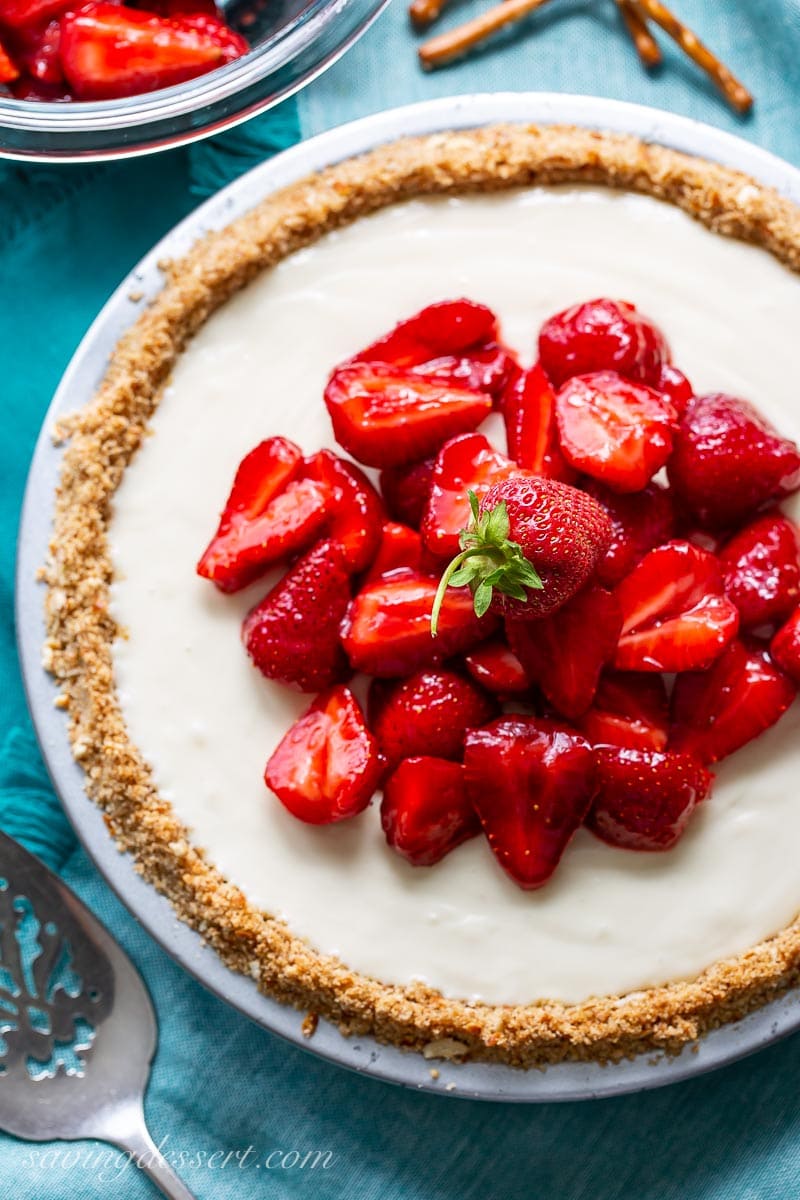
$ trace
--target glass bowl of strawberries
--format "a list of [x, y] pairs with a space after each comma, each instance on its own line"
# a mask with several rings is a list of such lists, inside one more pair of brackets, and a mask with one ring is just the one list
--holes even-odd
[[42, 161], [70, 161], [128, 156], [171, 147], [227, 128], [271, 106], [300, 88], [339, 56], [368, 26], [388, 0], [232, 0], [223, 8], [213, 0], [7, 0], [0, 0], [0, 156]]

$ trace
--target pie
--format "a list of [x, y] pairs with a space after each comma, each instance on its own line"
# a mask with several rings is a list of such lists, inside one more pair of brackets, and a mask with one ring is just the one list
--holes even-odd
[[288, 186], [166, 268], [165, 288], [118, 345], [98, 394], [58, 429], [66, 445], [48, 565], [46, 667], [59, 681], [75, 756], [119, 846], [233, 970], [252, 976], [265, 993], [355, 1033], [427, 1053], [532, 1066], [572, 1059], [607, 1061], [654, 1050], [672, 1053], [723, 1023], [736, 1020], [796, 984], [800, 970], [800, 883], [795, 864], [800, 812], [792, 783], [800, 718], [797, 704], [764, 734], [717, 767], [713, 798], [698, 807], [678, 844], [662, 854], [631, 853], [579, 829], [547, 887], [522, 891], [498, 868], [480, 837], [467, 839], [433, 867], [411, 866], [386, 843], [376, 803], [351, 820], [320, 826], [297, 821], [263, 786], [264, 763], [310, 699], [263, 678], [241, 650], [240, 622], [281, 572], [224, 595], [194, 572], [240, 460], [265, 437], [293, 439], [310, 455], [335, 445], [322, 397], [328, 372], [407, 315], [447, 296], [470, 296], [499, 314], [504, 340], [532, 363], [536, 330], [551, 313], [592, 296], [618, 296], [637, 305], [667, 331], [677, 361], [699, 391], [746, 396], [788, 439], [800, 436], [791, 331], [800, 317], [800, 211], [779, 194], [732, 170], [628, 137], [562, 127], [496, 126], [398, 141]]

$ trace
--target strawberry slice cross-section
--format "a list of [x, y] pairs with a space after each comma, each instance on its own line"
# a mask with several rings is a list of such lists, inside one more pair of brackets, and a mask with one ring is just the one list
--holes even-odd
[[437, 452], [444, 441], [457, 434], [474, 429], [492, 410], [492, 400], [488, 394], [431, 380], [421, 375], [383, 363], [355, 363], [338, 368], [332, 375], [325, 390], [325, 400], [337, 442], [359, 462], [376, 467], [391, 467], [410, 463]]
[[508, 454], [520, 468], [569, 483], [574, 481], [576, 473], [566, 462], [560, 450], [556, 422], [556, 394], [541, 365], [536, 364], [516, 378], [503, 397], [502, 410], [506, 431]]
[[616, 595], [622, 609], [623, 627], [614, 661], [615, 668], [625, 671], [680, 672], [705, 669], [717, 658], [735, 635], [739, 625], [739, 614], [734, 604], [725, 596], [720, 568], [714, 555], [686, 541], [674, 540], [649, 552], [617, 588]]
[[714, 763], [733, 753], [774, 725], [792, 703], [797, 693], [797, 684], [773, 662], [767, 650], [757, 643], [735, 639], [708, 671], [689, 672], [678, 676], [672, 693], [672, 727], [669, 748], [692, 754], [705, 764]]
[[601, 676], [593, 704], [578, 723], [579, 729], [593, 745], [613, 745], [630, 749], [662, 751], [666, 748], [669, 732], [669, 700], [664, 679], [659, 673], [646, 674], [607, 671]]
[[328, 824], [352, 817], [367, 807], [377, 786], [383, 766], [375, 741], [367, 729], [362, 712], [354, 696], [347, 687], [339, 686], [321, 694], [286, 734], [268, 761], [265, 772], [265, 782], [294, 817], [311, 824]]
[[197, 572], [225, 592], [235, 592], [250, 584], [274, 564], [286, 561], [309, 546], [320, 531], [327, 517], [333, 493], [326, 480], [297, 479], [303, 460], [299, 447], [283, 437], [274, 437], [261, 443], [245, 457], [238, 469], [215, 535], [198, 563]]
[[490, 614], [478, 619], [474, 611], [472, 595], [467, 588], [449, 589], [441, 608], [437, 638], [431, 635], [431, 619], [438, 583], [437, 578], [407, 569], [400, 569], [363, 587], [352, 601], [342, 624], [342, 644], [353, 668], [375, 676], [388, 678], [408, 675], [419, 669], [437, 665], [447, 658], [467, 651], [482, 641], [494, 631], [498, 622]]
[[62, 18], [60, 54], [65, 77], [77, 97], [83, 100], [103, 100], [150, 92], [186, 81], [229, 63], [247, 52], [248, 46], [244, 38], [219, 20], [208, 16], [164, 18], [133, 8], [101, 0], [75, 8]]
[[613, 372], [605, 371], [571, 378], [563, 385], [556, 399], [556, 411], [561, 451], [570, 465], [621, 493], [640, 492], [670, 456], [676, 414], [670, 403], [661, 395], [643, 384], [632, 382]]

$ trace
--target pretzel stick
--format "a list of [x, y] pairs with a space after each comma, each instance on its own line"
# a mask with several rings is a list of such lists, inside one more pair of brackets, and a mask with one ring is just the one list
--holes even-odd
[[448, 0], [413, 0], [409, 8], [409, 14], [413, 23], [420, 29], [432, 23], [439, 17]]
[[549, 0], [501, 0], [501, 3], [453, 30], [428, 40], [419, 48], [419, 56], [423, 67], [430, 69], [440, 66], [462, 55], [494, 33], [508, 25], [519, 20], [543, 6]]
[[643, 66], [648, 69], [658, 66], [662, 61], [662, 55], [657, 42], [651, 33], [644, 16], [632, 0], [616, 0], [617, 5], [624, 25]]
[[634, 0], [636, 7], [642, 10], [672, 38], [690, 59], [704, 70], [734, 108], [741, 113], [748, 111], [754, 101], [752, 95], [724, 64], [719, 61], [714, 55], [698, 38], [691, 29], [686, 26], [659, 0]]

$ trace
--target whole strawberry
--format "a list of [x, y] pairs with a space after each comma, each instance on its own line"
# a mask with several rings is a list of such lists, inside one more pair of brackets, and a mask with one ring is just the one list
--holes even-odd
[[461, 552], [452, 561], [442, 576], [430, 626], [435, 637], [439, 607], [448, 586], [461, 587], [468, 585], [473, 592], [475, 612], [480, 616], [490, 610], [502, 615], [527, 620], [547, 616], [561, 607], [585, 584], [610, 542], [613, 527], [604, 508], [589, 495], [567, 484], [523, 471], [493, 485], [480, 501], [470, 492], [472, 523], [460, 535]]

